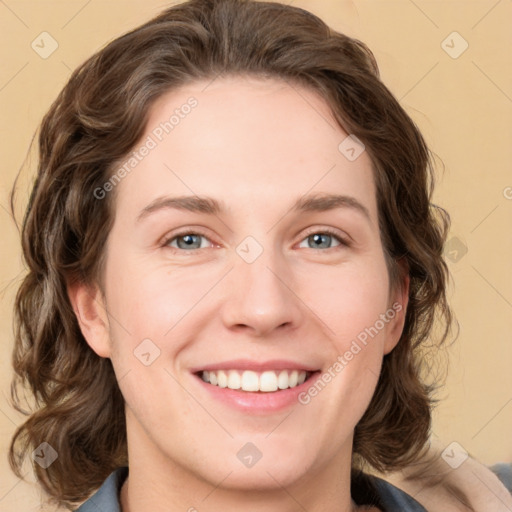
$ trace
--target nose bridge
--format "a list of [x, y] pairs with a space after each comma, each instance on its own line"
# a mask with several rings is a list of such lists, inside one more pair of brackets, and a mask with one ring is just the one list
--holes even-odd
[[260, 335], [271, 331], [276, 328], [285, 324], [291, 326], [298, 322], [300, 313], [295, 296], [288, 287], [292, 277], [287, 268], [282, 254], [269, 243], [265, 246], [253, 237], [247, 237], [237, 246], [233, 269], [229, 286], [228, 298], [224, 315], [224, 320], [228, 326], [245, 326]]

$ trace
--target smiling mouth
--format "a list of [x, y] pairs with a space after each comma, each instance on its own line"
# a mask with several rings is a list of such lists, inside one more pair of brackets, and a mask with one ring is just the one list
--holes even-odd
[[316, 374], [319, 370], [314, 372], [302, 370], [281, 370], [275, 371], [269, 370], [261, 372], [246, 370], [228, 369], [230, 370], [200, 371], [195, 374], [208, 384], [222, 388], [250, 392], [257, 392], [268, 393], [281, 391], [299, 386]]

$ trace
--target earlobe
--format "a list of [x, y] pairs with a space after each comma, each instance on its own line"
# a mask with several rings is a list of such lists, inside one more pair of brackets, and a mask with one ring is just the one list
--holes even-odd
[[400, 285], [397, 286], [390, 307], [395, 313], [394, 317], [390, 321], [384, 348], [384, 353], [387, 354], [391, 352], [399, 342], [404, 328], [407, 309], [409, 298], [410, 277], [408, 272], [404, 272]]
[[82, 282], [68, 283], [67, 289], [68, 295], [82, 333], [88, 344], [95, 353], [101, 357], [110, 357], [109, 327], [104, 298], [102, 293], [97, 285], [87, 285]]

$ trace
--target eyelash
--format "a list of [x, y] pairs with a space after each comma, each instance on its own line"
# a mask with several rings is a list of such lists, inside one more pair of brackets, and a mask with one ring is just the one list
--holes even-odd
[[[320, 250], [325, 252], [331, 249], [335, 249], [339, 247], [344, 247], [346, 248], [351, 246], [351, 244], [347, 238], [343, 237], [336, 231], [332, 229], [327, 228], [321, 230], [317, 229], [313, 229], [307, 232], [301, 240], [300, 243], [310, 236], [316, 234], [328, 235], [333, 237], [339, 242], [339, 246], [332, 247]], [[176, 251], [185, 252], [198, 252], [205, 248], [194, 249], [188, 250], [175, 247], [169, 247], [169, 244], [177, 238], [187, 235], [192, 235], [204, 237], [211, 242], [208, 236], [200, 231], [184, 231], [182, 232], [173, 234], [173, 235], [165, 238], [162, 242], [162, 247], [166, 247]]]

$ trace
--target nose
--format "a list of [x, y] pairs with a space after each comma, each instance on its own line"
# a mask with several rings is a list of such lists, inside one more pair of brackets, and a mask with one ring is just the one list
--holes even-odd
[[255, 337], [270, 336], [274, 330], [290, 331], [298, 326], [302, 318], [301, 300], [293, 290], [293, 279], [289, 265], [272, 254], [270, 250], [265, 250], [256, 261], [249, 263], [236, 256], [235, 265], [226, 284], [226, 299], [223, 304], [221, 314], [224, 325], [231, 330], [246, 331], [248, 335]]

